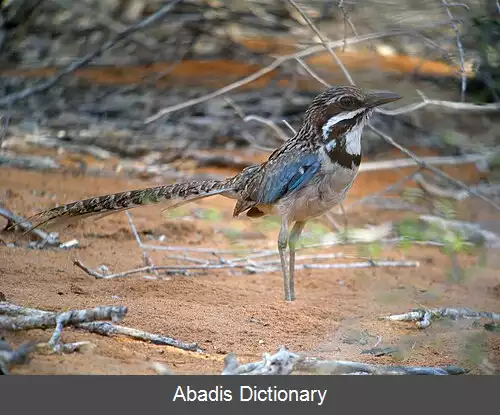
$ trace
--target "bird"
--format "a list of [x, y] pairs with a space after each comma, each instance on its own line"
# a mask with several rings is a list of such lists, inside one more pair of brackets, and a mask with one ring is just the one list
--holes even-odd
[[368, 90], [349, 85], [336, 85], [323, 90], [312, 101], [306, 111], [300, 129], [271, 154], [265, 162], [247, 167], [234, 176], [221, 180], [205, 180], [163, 185], [94, 197], [69, 203], [38, 213], [28, 219], [34, 228], [90, 216], [103, 216], [141, 206], [163, 203], [168, 209], [216, 195], [236, 200], [233, 212], [233, 218], [245, 212], [248, 218], [261, 218], [268, 215], [276, 215], [282, 218], [277, 243], [282, 271], [285, 301], [290, 302], [296, 299], [294, 283], [296, 245], [307, 221], [320, 216], [344, 200], [358, 173], [362, 155], [361, 138], [364, 127], [377, 107], [401, 99], [400, 95], [390, 91]]

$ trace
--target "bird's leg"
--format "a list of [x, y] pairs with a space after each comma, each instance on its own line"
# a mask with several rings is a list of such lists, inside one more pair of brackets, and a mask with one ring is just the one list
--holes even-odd
[[341, 201], [340, 206], [341, 212], [343, 216], [344, 226], [344, 232], [347, 232], [348, 226], [348, 217], [342, 202]]
[[290, 301], [295, 299], [294, 281], [295, 263], [295, 254], [296, 244], [303, 230], [305, 225], [305, 221], [297, 221], [291, 231], [288, 243], [289, 249], [289, 274], [290, 296], [291, 300]]
[[288, 244], [289, 234], [288, 229], [289, 225], [287, 220], [283, 219], [278, 237], [278, 249], [280, 257], [283, 277], [284, 281], [284, 285], [285, 301], [292, 301], [293, 299], [291, 295], [290, 286], [289, 272], [286, 255], [286, 249]]

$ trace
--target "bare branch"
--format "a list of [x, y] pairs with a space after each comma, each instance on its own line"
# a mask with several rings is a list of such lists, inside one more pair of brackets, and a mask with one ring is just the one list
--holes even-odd
[[[417, 267], [420, 265], [418, 261], [402, 261], [380, 260], [369, 261], [345, 263], [318, 263], [300, 264], [296, 264], [296, 270], [307, 269], [348, 269], [371, 268], [376, 268], [380, 267], [385, 268], [403, 268], [408, 267], [412, 268]], [[254, 272], [260, 272], [258, 273], [279, 271], [281, 269], [278, 265], [277, 267], [264, 268], [256, 267]], [[251, 270], [251, 265], [246, 268]]]
[[[172, 106], [164, 108], [145, 120], [145, 124], [151, 123], [173, 112], [193, 106], [223, 95], [238, 88], [254, 81], [273, 71], [287, 61], [305, 57], [324, 51], [324, 45], [319, 46], [313, 46], [301, 51], [291, 54], [278, 57], [272, 63], [256, 72], [222, 88], [197, 98], [194, 98]], [[347, 44], [355, 44], [370, 40], [378, 39], [386, 37], [395, 36], [406, 33], [402, 30], [394, 30], [396, 31], [386, 32], [374, 33], [353, 38], [346, 39]], [[332, 48], [342, 46], [343, 41], [332, 41], [327, 44]]]
[[420, 186], [424, 192], [435, 197], [442, 198], [446, 198], [458, 200], [458, 201], [463, 200], [469, 197], [469, 193], [465, 190], [458, 191], [454, 189], [445, 189], [427, 181], [421, 173], [416, 173], [413, 178], [414, 182]]
[[261, 123], [265, 125], [274, 131], [282, 141], [286, 141], [289, 138], [285, 132], [274, 122], [265, 118], [255, 115], [248, 115], [243, 118], [244, 123], [245, 122], [256, 121]]
[[156, 12], [149, 16], [130, 26], [121, 32], [112, 39], [104, 43], [100, 47], [81, 58], [71, 63], [59, 71], [52, 77], [47, 80], [40, 82], [33, 86], [7, 96], [0, 98], [0, 106], [10, 106], [14, 103], [27, 97], [34, 94], [40, 93], [50, 88], [58, 82], [65, 76], [72, 73], [77, 69], [87, 64], [97, 57], [101, 55], [106, 51], [124, 40], [133, 33], [146, 27], [160, 20], [174, 8], [181, 0], [173, 0], [166, 4]]
[[[456, 4], [450, 4], [445, 0], [441, 0], [441, 2], [445, 8], [450, 19], [450, 24], [455, 34], [457, 46], [457, 49], [459, 53], [460, 63], [461, 87], [461, 101], [463, 102], [465, 99], [465, 94], [467, 86], [467, 76], [465, 70], [465, 64], [464, 51], [460, 37], [460, 31], [455, 21], [455, 19], [450, 9], [451, 6], [456, 6]], [[464, 5], [468, 10], [468, 6]]]
[[344, 207], [345, 211], [351, 209], [355, 206], [365, 203], [371, 199], [382, 196], [382, 195], [397, 189], [405, 183], [413, 178], [417, 175], [420, 170], [420, 168], [415, 171], [403, 177], [394, 183], [390, 185], [384, 189], [355, 201], [348, 205]]
[[326, 87], [330, 87], [331, 85], [314, 71], [300, 58], [296, 58], [296, 61], [315, 79], [324, 86]]
[[459, 111], [484, 112], [498, 112], [500, 109], [500, 103], [480, 104], [475, 104], [459, 102], [429, 99], [423, 96], [423, 101], [391, 110], [383, 109], [380, 108], [376, 111], [385, 115], [397, 115], [412, 112], [421, 109], [430, 105], [452, 110]]
[[139, 248], [141, 249], [144, 263], [148, 267], [153, 267], [152, 271], [156, 277], [160, 277], [157, 271], [154, 267], [154, 265], [150, 257], [147, 252], [142, 246], [142, 242], [136, 229], [131, 216], [130, 212], [126, 211], [127, 218], [133, 234]]
[[359, 374], [382, 375], [456, 375], [467, 373], [467, 370], [452, 366], [438, 367], [385, 366], [339, 360], [323, 360], [300, 354], [291, 353], [285, 347], [281, 347], [275, 355], [264, 354], [261, 361], [244, 364], [239, 364], [234, 353], [227, 355], [224, 360], [224, 368], [221, 375], [289, 375], [295, 372], [326, 375], [338, 375]]
[[[294, 0], [287, 0], [299, 13], [304, 19], [308, 25], [314, 32], [318, 36], [322, 43], [334, 59], [343, 72], [347, 79], [351, 85], [355, 85], [354, 81], [351, 76], [349, 72], [343, 63], [334, 51], [331, 45], [327, 41], [323, 35], [309, 18], [296, 3]], [[343, 45], [347, 43], [344, 36]]]
[[[340, 0], [337, 6], [342, 12], [342, 13], [344, 17], [344, 40], [347, 36], [347, 25], [349, 25], [352, 31], [357, 38], [358, 34], [356, 29], [352, 21], [349, 16], [347, 11], [344, 5], [344, 0]], [[345, 50], [346, 46], [344, 43], [343, 50]]]
[[457, 156], [437, 156], [423, 157], [416, 160], [412, 158], [383, 160], [374, 162], [367, 161], [362, 163], [359, 168], [360, 172], [397, 169], [408, 167], [419, 166], [423, 163], [426, 165], [453, 165], [470, 164], [479, 162], [490, 159], [494, 154], [467, 154], [469, 155]]
[[406, 148], [395, 142], [393, 138], [378, 129], [374, 127], [372, 123], [369, 123], [369, 127], [377, 134], [383, 138], [389, 143], [411, 158], [420, 166], [427, 169], [436, 175], [447, 180], [464, 189], [473, 195], [483, 200], [488, 203], [496, 209], [500, 211], [500, 205], [496, 202], [490, 198], [480, 193], [474, 189], [470, 187], [461, 181], [452, 177], [444, 172], [427, 163], [412, 152]]

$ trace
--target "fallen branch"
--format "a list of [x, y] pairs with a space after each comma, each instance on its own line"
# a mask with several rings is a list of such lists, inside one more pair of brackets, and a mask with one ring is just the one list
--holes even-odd
[[58, 313], [52, 313], [48, 312], [41, 314], [14, 316], [0, 316], [0, 328], [10, 331], [19, 331], [35, 329], [40, 329], [57, 328], [61, 331], [62, 327], [70, 326], [74, 326], [82, 323], [103, 320], [121, 321], [127, 312], [127, 307], [121, 306], [112, 306], [110, 307], [97, 307], [90, 309], [74, 310]]
[[[402, 261], [380, 260], [370, 260], [370, 261], [343, 263], [329, 263], [325, 264], [319, 263], [301, 264], [297, 264], [295, 269], [299, 270], [304, 269], [342, 269], [377, 268], [381, 267], [383, 268], [406, 267], [419, 267], [419, 261]], [[259, 268], [257, 265], [254, 269], [250, 266], [246, 268], [253, 273], [272, 272], [279, 271], [281, 267]]]
[[49, 343], [40, 343], [36, 345], [36, 351], [39, 352], [49, 354], [62, 354], [80, 352], [84, 352], [92, 349], [96, 347], [96, 345], [88, 341], [79, 341], [81, 342], [64, 343], [60, 343], [53, 345]]
[[150, 342], [156, 345], [165, 345], [175, 347], [186, 351], [203, 352], [198, 346], [197, 343], [187, 343], [173, 338], [151, 333], [136, 329], [104, 322], [93, 322], [91, 323], [86, 323], [76, 326], [91, 332], [107, 336], [118, 335], [122, 335], [139, 340]]
[[[126, 277], [134, 274], [155, 272], [163, 270], [170, 271], [178, 271], [201, 270], [205, 271], [211, 269], [232, 269], [239, 268], [251, 273], [264, 272], [274, 272], [280, 270], [280, 267], [270, 267], [265, 263], [255, 262], [247, 259], [245, 263], [240, 263], [240, 258], [238, 261], [224, 260], [219, 263], [212, 263], [208, 262], [198, 265], [152, 265], [125, 271], [119, 273], [105, 274], [90, 268], [85, 265], [78, 259], [74, 259], [73, 263], [89, 275], [97, 279], [112, 279]], [[415, 261], [402, 261], [379, 260], [375, 261], [369, 261], [346, 263], [320, 264], [321, 263], [297, 264], [295, 269], [337, 269], [360, 268], [387, 267], [418, 267], [419, 263]]]
[[323, 360], [289, 352], [286, 348], [282, 347], [274, 355], [264, 354], [262, 361], [240, 365], [234, 353], [227, 355], [224, 360], [224, 368], [221, 375], [288, 375], [294, 372], [303, 372], [312, 374], [333, 375], [360, 374], [383, 375], [457, 375], [467, 373], [467, 370], [453, 366], [437, 367], [425, 367], [374, 365], [370, 364], [339, 360]]
[[[154, 344], [163, 345], [167, 345], [189, 351], [202, 352], [196, 343], [185, 343], [176, 339], [160, 335], [149, 333], [144, 331], [100, 321], [92, 321], [90, 322], [83, 322], [74, 324], [75, 328], [84, 330], [98, 334], [107, 336], [118, 335], [123, 335], [145, 341], [149, 341]], [[0, 319], [2, 318], [1, 313], [8, 316], [19, 317], [43, 318], [52, 317], [55, 313], [38, 309], [22, 307], [18, 305], [6, 302], [0, 302]], [[69, 347], [62, 344], [57, 344], [54, 349], [56, 351], [58, 347], [64, 348]], [[117, 309], [124, 308], [126, 307], [115, 307]]]
[[18, 226], [25, 231], [30, 231], [38, 237], [42, 242], [36, 246], [40, 248], [46, 245], [55, 246], [60, 246], [62, 245], [58, 239], [57, 233], [48, 233], [38, 228], [33, 229], [32, 224], [24, 218], [0, 206], [0, 215], [8, 220], [7, 228], [10, 228], [12, 226]]
[[74, 259], [73, 264], [78, 267], [88, 274], [98, 279], [111, 279], [120, 278], [131, 275], [141, 273], [147, 273], [162, 270], [172, 271], [189, 270], [227, 269], [234, 268], [246, 268], [246, 264], [236, 264], [226, 263], [216, 264], [206, 263], [202, 265], [183, 265], [147, 266], [113, 274], [103, 274], [86, 266], [80, 260]]
[[452, 320], [465, 319], [477, 319], [486, 318], [495, 321], [500, 321], [500, 313], [488, 312], [478, 312], [465, 308], [436, 308], [432, 309], [414, 309], [407, 313], [380, 317], [384, 320], [395, 321], [409, 321], [416, 322], [417, 327], [421, 329], [428, 328], [431, 324], [432, 320], [447, 318]]
[[[63, 149], [69, 152], [88, 154], [100, 160], [105, 160], [115, 156], [112, 152], [94, 144], [82, 144], [67, 142], [60, 139], [48, 137], [38, 134], [28, 135], [23, 136], [22, 142], [25, 146], [26, 143], [35, 145], [42, 148]], [[14, 140], [18, 141], [17, 136]], [[7, 144], [11, 144], [8, 141]]]

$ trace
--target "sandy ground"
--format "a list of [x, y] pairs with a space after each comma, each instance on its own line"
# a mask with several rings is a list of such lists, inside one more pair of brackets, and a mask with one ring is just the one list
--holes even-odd
[[[70, 250], [33, 250], [22, 247], [11, 248], [5, 245], [15, 237], [7, 232], [0, 233], [0, 290], [11, 303], [54, 311], [109, 305], [125, 305], [129, 310], [123, 325], [169, 336], [188, 342], [197, 342], [205, 353], [201, 354], [119, 337], [103, 337], [68, 328], [63, 331], [63, 341], [89, 340], [98, 346], [90, 351], [66, 355], [36, 355], [28, 365], [14, 368], [13, 373], [34, 374], [152, 374], [151, 361], [163, 362], [175, 373], [221, 373], [224, 355], [234, 351], [243, 362], [259, 360], [263, 352], [273, 352], [283, 344], [295, 352], [306, 352], [313, 356], [384, 364], [431, 365], [457, 365], [469, 368], [475, 373], [484, 373], [486, 365], [500, 371], [500, 336], [473, 325], [471, 321], [438, 323], [420, 332], [413, 324], [380, 321], [377, 316], [405, 312], [414, 307], [468, 307], [479, 310], [499, 312], [500, 288], [497, 253], [488, 253], [486, 265], [479, 267], [477, 255], [462, 255], [459, 261], [466, 270], [466, 278], [458, 284], [449, 279], [450, 259], [435, 248], [415, 247], [405, 250], [385, 250], [379, 255], [383, 258], [420, 260], [420, 268], [394, 268], [296, 271], [297, 300], [289, 305], [282, 300], [282, 279], [280, 273], [246, 274], [238, 270], [210, 270], [152, 280], [140, 274], [113, 280], [95, 280], [73, 265], [74, 257], [93, 269], [105, 264], [113, 273], [144, 266], [140, 251], [131, 233], [125, 214], [119, 213], [98, 221], [87, 220], [65, 229], [61, 234], [61, 240], [78, 239], [81, 247]], [[163, 245], [221, 249], [275, 249], [278, 228], [275, 220], [231, 219], [233, 201], [216, 197], [189, 206], [175, 215], [161, 216], [159, 209], [141, 209], [132, 211], [136, 226], [145, 243], [164, 234]], [[53, 172], [47, 173], [1, 168], [0, 173], [0, 201], [16, 213], [27, 216], [54, 205], [86, 197], [156, 184], [154, 180], [94, 177]], [[378, 190], [406, 171], [362, 174], [351, 193], [351, 199]], [[351, 224], [380, 223], [395, 214], [366, 208], [352, 214], [349, 218]], [[17, 345], [28, 339], [47, 341], [50, 331], [33, 330], [4, 336], [11, 344]], [[400, 351], [394, 355], [377, 357], [360, 353], [378, 343], [378, 347], [396, 346]], [[151, 252], [154, 264], [184, 264], [171, 256], [186, 252]], [[360, 255], [359, 248], [350, 246], [305, 251], [301, 254], [339, 253]], [[467, 212], [491, 214], [482, 202], [471, 201], [463, 208]], [[306, 239], [326, 229], [319, 223], [310, 223], [304, 235]], [[451, 173], [474, 178], [474, 174], [461, 167]], [[208, 258], [200, 253], [190, 252], [189, 257]]]

